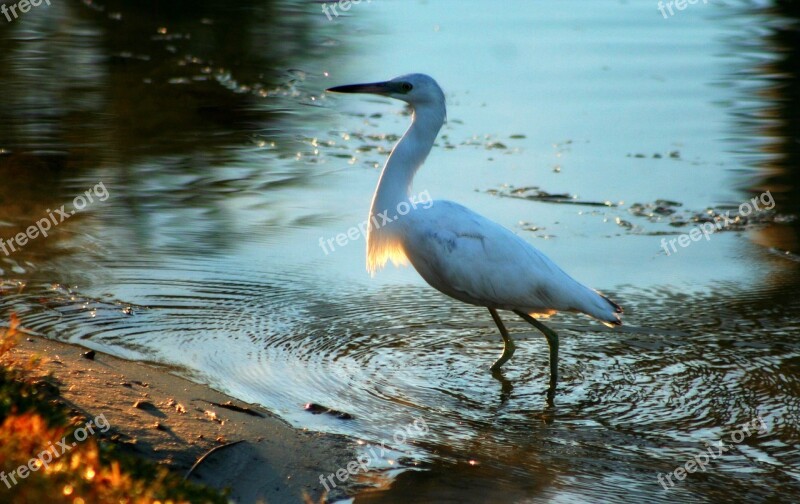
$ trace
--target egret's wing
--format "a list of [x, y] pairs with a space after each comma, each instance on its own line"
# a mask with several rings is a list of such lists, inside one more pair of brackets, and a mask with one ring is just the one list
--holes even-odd
[[523, 303], [543, 307], [551, 304], [542, 293], [555, 286], [555, 280], [566, 275], [552, 261], [505, 228], [496, 224], [460, 205], [438, 200], [430, 209], [414, 212], [404, 242], [406, 254], [420, 274], [435, 287], [451, 295], [462, 294], [479, 304], [518, 305]]
[[479, 305], [522, 310], [533, 313], [547, 313], [556, 310], [582, 311], [608, 322], [617, 319], [609, 302], [596, 292], [574, 280], [545, 255], [509, 230], [456, 203], [437, 200], [430, 208], [413, 212], [404, 227], [404, 247], [406, 255], [417, 270], [429, 284], [445, 293], [463, 301]]

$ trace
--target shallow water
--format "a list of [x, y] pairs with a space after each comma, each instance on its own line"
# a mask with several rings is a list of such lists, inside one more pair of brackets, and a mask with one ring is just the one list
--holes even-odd
[[[513, 2], [498, 7], [453, 1], [360, 3], [330, 22], [316, 3], [243, 1], [224, 9], [214, 3], [61, 3], [0, 26], [0, 181], [0, 238], [8, 239], [102, 182], [88, 206], [14, 253], [0, 255], [0, 304], [6, 320], [13, 310], [32, 331], [133, 359], [157, 362], [244, 400], [263, 404], [297, 426], [349, 435], [393, 448], [363, 482], [370, 490], [357, 500], [389, 502], [650, 501], [787, 500], [800, 489], [798, 301], [798, 101], [797, 11], [749, 5], [694, 5], [665, 20], [652, 2]], [[555, 409], [545, 408], [547, 343], [522, 323], [505, 316], [519, 346], [499, 381], [486, 370], [503, 346], [486, 310], [460, 305], [429, 289], [412, 270], [388, 268], [373, 279], [365, 272], [363, 237], [327, 253], [318, 245], [364, 220], [381, 163], [410, 119], [402, 106], [379, 98], [324, 95], [327, 85], [384, 79], [412, 70], [433, 74], [447, 91], [449, 120], [415, 185], [415, 192], [458, 201], [517, 231], [579, 279], [610, 295], [626, 308], [625, 327], [612, 331], [579, 317], [558, 316], [550, 323], [561, 335], [561, 382]], [[708, 208], [735, 215], [741, 204], [769, 189], [775, 208], [667, 255], [661, 243], [689, 232]], [[766, 425], [666, 492], [656, 477], [671, 472], [759, 415]], [[303, 411], [308, 401], [348, 413], [352, 421]], [[415, 419], [427, 428], [400, 435]], [[526, 198], [539, 191], [565, 198]]]

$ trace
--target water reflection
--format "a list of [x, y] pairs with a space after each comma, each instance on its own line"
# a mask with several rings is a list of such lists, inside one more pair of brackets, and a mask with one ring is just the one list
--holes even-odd
[[65, 2], [32, 13], [18, 22], [7, 25], [0, 41], [0, 64], [6, 69], [0, 77], [5, 99], [0, 115], [0, 137], [6, 150], [69, 148], [82, 156], [81, 165], [86, 170], [121, 158], [129, 163], [151, 155], [218, 155], [251, 134], [270, 132], [267, 125], [286, 110], [271, 109], [267, 96], [298, 91], [293, 87], [305, 74], [291, 68], [319, 54], [319, 46], [312, 44], [312, 19], [291, 2], [259, 2], [245, 0], [232, 9], [217, 2], [202, 1], [157, 2], [109, 1], [103, 5], [91, 3], [80, 6]]
[[[740, 34], [730, 40], [731, 53], [746, 55], [736, 65], [729, 82], [741, 88], [736, 105], [731, 108], [734, 124], [733, 137], [737, 151], [749, 166], [756, 169], [745, 181], [746, 187], [755, 194], [768, 190], [775, 196], [782, 214], [796, 217], [800, 212], [800, 186], [797, 182], [797, 171], [800, 166], [800, 30], [800, 6], [795, 2], [777, 1], [774, 6], [736, 10], [736, 16], [753, 22]], [[756, 241], [779, 252], [787, 251], [797, 255], [800, 250], [800, 220], [790, 217], [783, 225], [771, 226], [759, 232]]]
[[[322, 54], [336, 54], [337, 48], [320, 42], [313, 18], [305, 14], [300, 2], [257, 2], [246, 0], [233, 9], [211, 1], [148, 2], [116, 1], [78, 5], [64, 2], [33, 12], [3, 28], [0, 46], [0, 85], [4, 99], [0, 114], [0, 216], [5, 236], [13, 236], [99, 179], [106, 179], [120, 204], [114, 209], [132, 235], [130, 239], [146, 253], [155, 226], [164, 224], [153, 220], [152, 205], [176, 211], [171, 219], [200, 222], [198, 210], [202, 211], [201, 242], [181, 248], [183, 253], [194, 254], [225, 250], [237, 235], [228, 226], [234, 219], [224, 202], [232, 195], [306, 183], [310, 161], [286, 168], [270, 162], [271, 158], [293, 159], [298, 147], [297, 108], [304, 108], [304, 120], [313, 117], [313, 97], [304, 89], [307, 72], [299, 69]], [[73, 236], [64, 231], [47, 240], [36, 240], [11, 259], [19, 264], [53, 258]], [[72, 229], [82, 220], [78, 216], [63, 227]]]
[[[421, 4], [411, 11], [399, 2], [373, 3], [334, 23], [327, 22], [315, 3], [243, 0], [234, 7], [217, 2], [62, 2], [0, 29], [0, 90], [0, 238], [14, 235], [102, 179], [110, 199], [69, 220], [46, 240], [33, 240], [19, 253], [0, 258], [0, 307], [4, 318], [15, 310], [29, 329], [127, 357], [163, 362], [245, 400], [265, 404], [296, 425], [349, 434], [375, 442], [423, 414], [431, 434], [406, 444], [383, 474], [398, 477], [396, 485], [360, 496], [359, 501], [510, 501], [544, 497], [562, 501], [672, 499], [690, 501], [756, 499], [797, 490], [798, 369], [798, 200], [797, 8], [785, 1], [770, 9], [728, 9], [713, 22], [699, 18], [719, 11], [696, 9], [664, 22], [652, 5], [520, 2], [502, 13], [487, 3], [465, 10], [459, 1]], [[521, 323], [513, 326], [519, 344], [515, 362], [498, 382], [485, 369], [500, 350], [496, 330], [483, 312], [449, 302], [405, 273], [386, 272], [373, 282], [363, 273], [363, 242], [324, 256], [316, 242], [363, 220], [380, 162], [408, 120], [398, 108], [376, 100], [337, 109], [321, 95], [327, 69], [388, 78], [389, 50], [443, 71], [486, 44], [475, 32], [511, 40], [474, 59], [478, 69], [508, 60], [516, 86], [532, 92], [507, 102], [493, 71], [458, 68], [465, 81], [448, 89], [451, 120], [421, 179], [474, 207], [512, 227], [521, 220], [546, 228], [547, 239], [523, 235], [626, 306], [626, 327], [612, 333], [572, 317], [558, 318], [554, 326], [563, 334], [562, 387], [557, 410], [545, 410], [546, 343]], [[697, 209], [716, 203], [703, 182], [726, 173], [724, 150], [729, 149], [746, 191], [771, 190], [783, 220], [720, 235], [669, 258], [659, 255], [658, 234], [620, 232], [615, 219], [632, 219], [626, 207], [577, 208], [488, 196], [485, 189], [513, 182], [602, 202], [612, 195], [592, 191], [612, 177], [618, 200], [647, 201], [678, 195]], [[761, 413], [773, 427], [769, 435], [750, 439], [716, 466], [664, 495], [655, 479], [733, 425], [748, 420]], [[733, 141], [720, 147], [714, 128], [680, 108], [683, 102], [704, 104], [718, 98]], [[658, 129], [699, 131], [701, 151], [638, 132], [644, 99]], [[658, 56], [636, 52], [653, 30], [668, 30], [669, 36], [690, 41], [683, 53], [651, 43]], [[303, 412], [305, 401], [351, 413], [355, 419], [344, 423]], [[724, 33], [726, 65], [703, 53], [706, 32]], [[638, 111], [615, 117], [622, 132], [601, 139], [609, 108]], [[731, 72], [710, 91], [699, 91], [718, 75], [695, 75], [708, 62]], [[682, 158], [637, 160], [624, 154], [680, 149]], [[694, 84], [677, 95], [661, 88], [661, 75]], [[544, 44], [541, 67], [523, 62], [521, 55]], [[497, 16], [497, 25], [459, 30], [460, 24]], [[431, 36], [419, 36], [398, 19], [419, 22]], [[577, 54], [562, 64], [564, 47]], [[420, 47], [429, 40], [444, 54]], [[578, 132], [586, 119], [595, 133]]]

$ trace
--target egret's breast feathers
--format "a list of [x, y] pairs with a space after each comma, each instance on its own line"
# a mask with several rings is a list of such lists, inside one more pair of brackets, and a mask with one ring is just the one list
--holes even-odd
[[395, 266], [405, 266], [410, 263], [405, 253], [400, 237], [386, 229], [376, 228], [370, 224], [367, 237], [367, 270], [373, 277], [376, 271], [383, 268], [390, 259]]

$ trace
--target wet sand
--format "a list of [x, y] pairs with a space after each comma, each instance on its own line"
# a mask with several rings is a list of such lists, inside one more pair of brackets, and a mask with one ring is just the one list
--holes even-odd
[[[111, 426], [103, 436], [121, 446], [126, 451], [167, 466], [180, 475], [191, 471], [191, 480], [221, 489], [230, 488], [230, 497], [237, 502], [297, 503], [303, 500], [305, 494], [317, 502], [325, 492], [318, 475], [333, 473], [352, 459], [354, 442], [344, 437], [295, 429], [263, 408], [243, 403], [206, 387], [175, 376], [167, 369], [147, 364], [123, 360], [97, 352], [91, 360], [83, 356], [87, 349], [34, 336], [23, 337], [13, 352], [21, 357], [41, 356], [41, 373], [51, 372], [59, 385], [62, 401], [88, 419], [104, 414]], [[340, 486], [328, 495], [329, 500], [343, 497], [345, 488]]]

